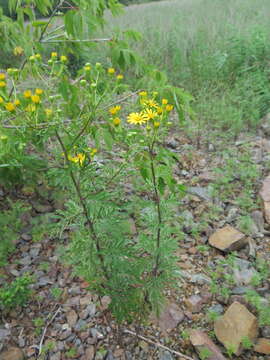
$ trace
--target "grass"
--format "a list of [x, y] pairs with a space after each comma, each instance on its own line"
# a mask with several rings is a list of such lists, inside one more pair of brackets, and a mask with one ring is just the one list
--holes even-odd
[[[195, 98], [194, 106], [198, 116], [199, 127], [203, 123], [207, 128], [211, 126], [218, 129], [227, 130], [234, 135], [240, 133], [243, 128], [254, 129], [258, 126], [260, 119], [267, 113], [270, 103], [269, 67], [270, 51], [270, 20], [269, 16], [270, 4], [267, 0], [172, 0], [129, 6], [121, 17], [114, 18], [108, 17], [108, 25], [104, 31], [106, 36], [110, 35], [113, 29], [117, 28], [124, 29], [132, 28], [141, 32], [144, 40], [136, 44], [136, 48], [148, 63], [152, 63], [158, 68], [165, 71], [172, 82], [177, 86], [181, 86], [190, 91]], [[106, 56], [102, 51], [93, 56]]]

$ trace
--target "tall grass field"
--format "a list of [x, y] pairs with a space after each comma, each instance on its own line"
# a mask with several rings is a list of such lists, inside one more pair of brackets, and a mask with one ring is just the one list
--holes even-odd
[[182, 86], [191, 92], [195, 99], [194, 106], [200, 124], [224, 130], [235, 135], [244, 129], [256, 129], [262, 117], [269, 111], [270, 103], [270, 0], [168, 0], [126, 7], [124, 14], [116, 18], [108, 18], [108, 25], [104, 32], [109, 36], [112, 29], [117, 28], [126, 29], [131, 28], [142, 32], [142, 40], [134, 45], [147, 62], [152, 63], [158, 68], [165, 71], [170, 80], [177, 86]]

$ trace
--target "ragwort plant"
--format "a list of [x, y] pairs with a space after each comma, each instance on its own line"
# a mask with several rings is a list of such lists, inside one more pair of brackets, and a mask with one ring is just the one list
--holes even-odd
[[[49, 60], [33, 49], [37, 47], [41, 50], [48, 27], [63, 1], [53, 9], [49, 0], [41, 6], [39, 1], [35, 2], [41, 12], [52, 11], [49, 20], [37, 25], [37, 30], [26, 36], [36, 36], [36, 43], [34, 47], [35, 38], [28, 39], [32, 45], [31, 52], [24, 60], [20, 69], [10, 69], [0, 74], [0, 116], [4, 141], [12, 147], [13, 139], [18, 137], [20, 154], [22, 174], [31, 172], [31, 155], [35, 156], [38, 166], [33, 173], [43, 172], [50, 186], [65, 191], [67, 200], [64, 209], [58, 212], [58, 230], [69, 230], [70, 241], [65, 257], [66, 261], [74, 266], [74, 271], [88, 282], [90, 291], [94, 291], [100, 296], [109, 295], [111, 299], [111, 310], [118, 320], [141, 318], [151, 310], [158, 311], [164, 299], [164, 289], [172, 284], [175, 278], [174, 251], [177, 245], [177, 230], [173, 226], [174, 204], [183, 189], [173, 178], [172, 169], [175, 155], [161, 145], [171, 125], [169, 117], [175, 103], [180, 118], [190, 109], [190, 96], [182, 90], [168, 86], [165, 78], [156, 71], [149, 71], [153, 76], [149, 81], [150, 90], [130, 92], [124, 81], [124, 74], [114, 67], [87, 63], [80, 69], [75, 77], [69, 74], [69, 56], [52, 50]], [[92, 11], [95, 7], [78, 0], [76, 4], [80, 10], [73, 8], [64, 15], [65, 25], [68, 35], [78, 36], [78, 16], [82, 15], [89, 5]], [[100, 20], [106, 7], [104, 0], [99, 0], [99, 8], [91, 12], [96, 21]], [[137, 234], [130, 232], [130, 220], [132, 216], [138, 226]], [[21, 25], [24, 15], [12, 0], [11, 7], [18, 12]], [[37, 78], [39, 86], [29, 86], [25, 78]], [[62, 43], [77, 41], [73, 39], [60, 39], [57, 33], [58, 40]], [[5, 162], [10, 169], [10, 157], [7, 151]], [[30, 8], [32, 25], [35, 26], [35, 17]], [[117, 4], [112, 0], [110, 7]]]

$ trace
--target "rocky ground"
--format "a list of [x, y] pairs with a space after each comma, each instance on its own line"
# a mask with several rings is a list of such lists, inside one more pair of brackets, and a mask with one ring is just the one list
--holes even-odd
[[[258, 135], [245, 135], [233, 143], [221, 139], [213, 142], [203, 139], [199, 150], [188, 136], [171, 136], [166, 145], [179, 155], [179, 163], [175, 170], [176, 175], [187, 185], [187, 193], [179, 207], [180, 222], [183, 226], [183, 239], [177, 252], [180, 278], [177, 289], [167, 289], [168, 303], [159, 319], [151, 318], [141, 326], [127, 324], [119, 327], [111, 317], [108, 309], [109, 297], [99, 298], [86, 290], [87, 284], [80, 278], [73, 276], [71, 269], [61, 262], [61, 250], [68, 240], [68, 234], [64, 233], [61, 239], [49, 236], [42, 226], [42, 221], [48, 221], [58, 206], [49, 193], [47, 197], [25, 192], [16, 195], [28, 203], [30, 208], [23, 220], [25, 225], [16, 242], [16, 252], [12, 254], [9, 264], [1, 269], [0, 285], [26, 273], [33, 274], [36, 280], [32, 287], [34, 296], [26, 307], [15, 309], [7, 314], [3, 312], [0, 322], [0, 360], [40, 359], [61, 360], [71, 359], [90, 360], [158, 359], [162, 360], [185, 359], [240, 359], [265, 360], [270, 359], [270, 326], [260, 320], [258, 309], [244, 297], [246, 290], [255, 289], [262, 296], [265, 309], [270, 308], [270, 279], [263, 277], [256, 266], [256, 259], [264, 259], [269, 262], [270, 246], [269, 224], [270, 220], [270, 181], [267, 177], [270, 170], [270, 141], [268, 125], [264, 125]], [[256, 178], [249, 193], [251, 204], [249, 217], [245, 214], [249, 206], [241, 203], [246, 179], [239, 179], [221, 154], [229, 147], [238, 156], [246, 153], [246, 146], [251, 159], [243, 166], [256, 166]], [[220, 184], [218, 179], [228, 176], [228, 184]], [[230, 266], [232, 250], [234, 253], [234, 266]], [[255, 346], [248, 343], [243, 345], [243, 339], [249, 339]], [[6, 194], [2, 193], [1, 202], [5, 202]], [[233, 348], [228, 348], [227, 344], [233, 344]], [[248, 227], [244, 222], [248, 217]]]

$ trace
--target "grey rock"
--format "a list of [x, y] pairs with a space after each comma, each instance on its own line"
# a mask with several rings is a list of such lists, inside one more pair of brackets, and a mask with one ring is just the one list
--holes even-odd
[[187, 190], [187, 192], [193, 195], [195, 195], [202, 199], [206, 201], [211, 202], [212, 200], [210, 193], [210, 191], [205, 187], [188, 187]]
[[261, 330], [262, 336], [266, 338], [270, 338], [270, 326], [264, 326]]
[[233, 276], [235, 281], [238, 286], [244, 285], [248, 285], [251, 283], [252, 279], [257, 273], [257, 271], [252, 267], [250, 262], [246, 260], [238, 258], [236, 258], [234, 264], [233, 272]]
[[250, 287], [246, 286], [236, 286], [238, 287], [234, 287], [232, 290], [232, 294], [237, 295], [242, 295], [246, 293], [247, 291], [251, 289]]
[[32, 237], [30, 234], [24, 233], [22, 235], [21, 233], [21, 238], [25, 241], [29, 241], [33, 238]]
[[212, 305], [211, 307], [209, 307], [208, 311], [214, 312], [220, 315], [224, 312], [224, 307], [220, 304], [216, 304]]
[[11, 335], [10, 330], [0, 328], [0, 342], [2, 342], [8, 337]]
[[60, 340], [66, 340], [71, 334], [71, 330], [69, 329], [65, 331], [61, 334], [60, 335]]
[[57, 344], [57, 350], [59, 351], [63, 351], [65, 348], [65, 346], [64, 342], [60, 341], [58, 341]]
[[68, 291], [69, 294], [74, 295], [79, 295], [81, 292], [81, 290], [79, 286], [75, 287], [71, 287]]
[[20, 337], [18, 339], [18, 343], [19, 347], [23, 348], [23, 346], [24, 348], [26, 343], [24, 338]]
[[59, 351], [55, 353], [50, 356], [50, 360], [61, 360], [61, 352]]
[[87, 326], [87, 322], [85, 320], [79, 319], [79, 320], [74, 327], [75, 330], [78, 331], [84, 330]]
[[30, 252], [30, 256], [33, 258], [37, 257], [39, 255], [40, 249], [41, 248], [35, 247], [33, 248], [31, 248]]
[[16, 277], [20, 276], [20, 275], [19, 271], [15, 269], [11, 269], [10, 271], [9, 269], [10, 274], [11, 274]]
[[80, 314], [80, 318], [84, 320], [88, 318], [89, 317], [93, 317], [95, 315], [96, 311], [96, 305], [93, 303], [92, 303], [88, 305], [85, 310], [83, 310]]
[[159, 356], [159, 360], [174, 360], [174, 358], [169, 351], [160, 351]]
[[42, 277], [41, 277], [38, 281], [36, 285], [39, 287], [45, 286], [50, 284], [54, 284], [53, 283], [52, 279], [46, 276]]
[[96, 329], [95, 328], [91, 328], [90, 330], [92, 337], [96, 338], [97, 339], [103, 339], [104, 337], [104, 335]]
[[239, 209], [235, 207], [231, 207], [229, 211], [226, 219], [226, 222], [229, 223], [233, 222], [238, 217], [238, 213]]
[[205, 275], [201, 273], [197, 273], [199, 274], [192, 274], [190, 277], [190, 282], [200, 285], [209, 284], [211, 283], [211, 279]]
[[25, 256], [19, 260], [19, 263], [22, 265], [30, 265], [32, 262], [32, 260], [30, 256], [28, 255]]
[[115, 359], [111, 351], [109, 350], [106, 355], [105, 354], [104, 360], [115, 360]]

